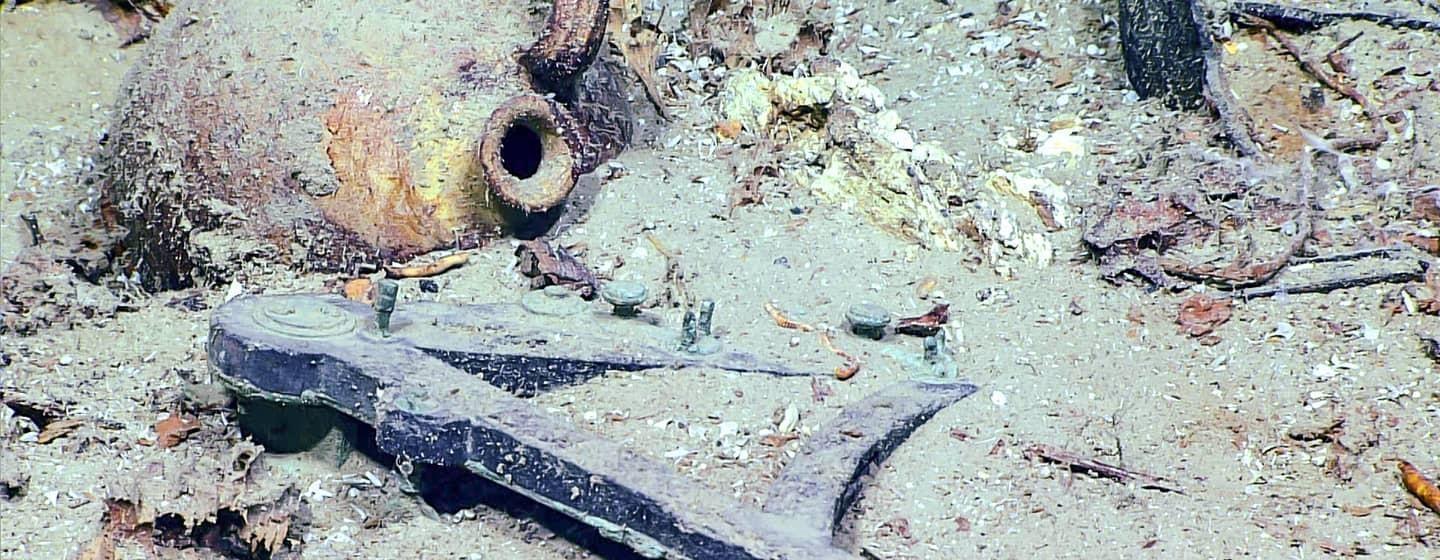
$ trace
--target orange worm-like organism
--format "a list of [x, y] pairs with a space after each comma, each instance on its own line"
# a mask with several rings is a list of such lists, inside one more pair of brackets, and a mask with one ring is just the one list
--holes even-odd
[[438, 259], [432, 263], [420, 265], [401, 267], [387, 266], [385, 269], [388, 276], [394, 278], [423, 278], [437, 275], [467, 263], [469, 258], [468, 253], [455, 253]]
[[1406, 489], [1415, 496], [1427, 507], [1436, 513], [1440, 515], [1440, 489], [1426, 477], [1412, 464], [1404, 460], [1399, 460], [1398, 466], [1401, 473], [1402, 482]]
[[796, 329], [805, 332], [810, 332], [814, 330], [813, 326], [793, 320], [785, 316], [783, 312], [776, 306], [772, 303], [766, 301], [764, 308], [778, 326], [789, 329]]

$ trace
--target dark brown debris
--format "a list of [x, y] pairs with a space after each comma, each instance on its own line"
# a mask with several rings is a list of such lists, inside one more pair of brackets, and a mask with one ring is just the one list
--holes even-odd
[[1413, 216], [1420, 219], [1428, 220], [1436, 224], [1440, 224], [1440, 188], [1423, 191], [1413, 198], [1411, 203]]
[[897, 321], [895, 329], [896, 333], [918, 336], [934, 336], [948, 321], [949, 315], [948, 310], [949, 304], [937, 304], [924, 314], [913, 317], [902, 318]]
[[833, 390], [826, 381], [816, 376], [811, 378], [812, 400], [817, 403], [822, 403], [830, 396], [834, 394]]
[[1151, 201], [1143, 201], [1128, 197], [1117, 200], [1094, 227], [1085, 233], [1083, 239], [1088, 249], [1100, 265], [1102, 274], [1109, 280], [1117, 281], [1126, 274], [1133, 274], [1155, 286], [1168, 287], [1172, 282], [1160, 268], [1157, 257], [1184, 239], [1203, 236], [1205, 232], [1195, 230], [1206, 229], [1199, 223], [1192, 203], [1182, 196], [1163, 195]]
[[30, 479], [29, 468], [16, 454], [7, 449], [0, 449], [0, 500], [9, 500], [23, 497], [27, 490]]
[[1230, 300], [1212, 298], [1205, 295], [1196, 295], [1188, 298], [1182, 302], [1177, 319], [1181, 331], [1193, 337], [1201, 337], [1211, 334], [1216, 328], [1229, 320], [1232, 313], [1232, 308]]
[[154, 552], [161, 548], [176, 550], [206, 548], [230, 558], [269, 558], [287, 548], [286, 540], [295, 522], [296, 499], [289, 494], [281, 504], [235, 509], [225, 507], [216, 511], [213, 519], [201, 522], [188, 519], [182, 514], [156, 511], [127, 499], [107, 499], [100, 531], [82, 548], [78, 558], [89, 560], [108, 560], [113, 558], [117, 543], [123, 540], [135, 542]]
[[563, 248], [553, 246], [549, 241], [542, 239], [521, 241], [515, 253], [519, 259], [517, 270], [523, 275], [531, 279], [531, 289], [538, 289], [553, 285], [563, 286], [577, 292], [585, 299], [592, 299], [598, 291], [598, 281], [590, 270], [575, 257]]
[[185, 440], [193, 433], [202, 428], [202, 423], [195, 417], [182, 414], [173, 414], [156, 423], [154, 427], [157, 436], [155, 443], [157, 447], [164, 448], [174, 447]]
[[1430, 336], [1432, 337], [1420, 336], [1419, 339], [1422, 347], [1426, 355], [1436, 363], [1440, 363], [1440, 337]]
[[749, 173], [739, 179], [730, 194], [730, 199], [728, 211], [728, 215], [733, 217], [736, 208], [763, 203], [765, 196], [762, 186], [767, 182], [779, 176], [779, 167], [767, 163], [754, 166]]
[[1440, 21], [1436, 21], [1393, 14], [1362, 11], [1325, 11], [1257, 2], [1237, 2], [1230, 7], [1229, 15], [1238, 22], [1244, 23], [1247, 18], [1261, 19], [1280, 29], [1291, 32], [1302, 33], [1311, 31], [1346, 20], [1368, 21], [1383, 26], [1399, 29], [1408, 29], [1428, 31], [1440, 31]]
[[1025, 450], [1024, 455], [1031, 460], [1039, 459], [1048, 462], [1064, 465], [1073, 471], [1088, 473], [1098, 477], [1105, 478], [1126, 484], [1135, 483], [1144, 488], [1184, 494], [1185, 492], [1173, 483], [1159, 476], [1123, 468], [1078, 455], [1055, 447], [1043, 444], [1033, 444]]

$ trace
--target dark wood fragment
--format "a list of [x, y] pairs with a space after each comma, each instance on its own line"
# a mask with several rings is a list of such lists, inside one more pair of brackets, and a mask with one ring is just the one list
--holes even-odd
[[1301, 33], [1312, 31], [1345, 20], [1361, 20], [1392, 28], [1440, 32], [1440, 21], [1409, 17], [1402, 15], [1360, 11], [1325, 11], [1257, 2], [1238, 2], [1231, 5], [1229, 12], [1231, 17], [1242, 23], [1245, 16], [1260, 18], [1269, 21], [1278, 28], [1286, 31]]
[[1144, 488], [1184, 494], [1185, 492], [1173, 483], [1161, 477], [1143, 472], [1130, 470], [1085, 457], [1046, 444], [1036, 444], [1027, 448], [1024, 453], [1026, 457], [1064, 465], [1073, 471], [1083, 472], [1127, 484], [1135, 483]]
[[[1377, 248], [1294, 260], [1292, 264], [1328, 265], [1336, 272], [1329, 272], [1328, 276], [1306, 281], [1287, 281], [1284, 276], [1271, 285], [1250, 288], [1233, 292], [1232, 298], [1246, 300], [1277, 296], [1281, 294], [1325, 293], [1337, 290], [1377, 284], [1398, 284], [1423, 281], [1428, 267], [1428, 262], [1406, 247]], [[1369, 259], [1377, 262], [1363, 272], [1347, 272], [1346, 268], [1338, 265]]]
[[936, 304], [932, 309], [921, 315], [913, 317], [902, 318], [897, 321], [895, 329], [897, 333], [918, 336], [934, 336], [948, 321], [949, 315], [948, 310], [949, 304]]
[[1254, 129], [1252, 118], [1236, 98], [1223, 71], [1218, 49], [1213, 42], [1207, 40], [1203, 53], [1205, 69], [1205, 96], [1221, 125], [1223, 131], [1232, 146], [1243, 156], [1263, 161], [1267, 157], [1255, 141], [1251, 134]]
[[542, 239], [521, 241], [515, 253], [519, 259], [518, 269], [521, 274], [530, 278], [532, 288], [537, 289], [552, 285], [563, 286], [574, 290], [587, 300], [594, 297], [599, 288], [598, 281], [587, 267], [571, 254], [563, 248], [553, 246], [549, 241]]
[[1422, 346], [1427, 356], [1438, 363], [1440, 363], [1440, 337], [1430, 337], [1420, 336], [1419, 338]]
[[1337, 290], [1379, 284], [1403, 283], [1417, 281], [1423, 278], [1423, 273], [1396, 272], [1359, 276], [1339, 278], [1307, 284], [1297, 285], [1280, 285], [1260, 287], [1241, 291], [1237, 294], [1237, 298], [1244, 300], [1272, 297], [1280, 294], [1325, 293]]

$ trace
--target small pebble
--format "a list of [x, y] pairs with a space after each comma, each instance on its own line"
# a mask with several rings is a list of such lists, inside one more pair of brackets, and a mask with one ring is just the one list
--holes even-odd
[[420, 290], [425, 293], [438, 293], [440, 290], [438, 283], [433, 280], [425, 279], [419, 282]]

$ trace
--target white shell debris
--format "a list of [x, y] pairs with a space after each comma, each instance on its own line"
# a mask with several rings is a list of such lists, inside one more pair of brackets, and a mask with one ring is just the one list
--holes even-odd
[[[1063, 167], [1072, 169], [1087, 154], [1081, 117], [1069, 114], [1053, 118], [1048, 131], [1040, 131], [1034, 151], [1043, 167], [995, 171], [972, 183], [965, 180], [956, 158], [934, 142], [922, 141], [895, 110], [887, 110], [883, 94], [845, 62], [831, 61], [811, 67], [809, 75], [768, 77], [753, 68], [733, 72], [720, 93], [720, 117], [756, 134], [785, 140], [784, 177], [809, 189], [826, 202], [850, 212], [892, 234], [931, 249], [959, 250], [962, 234], [971, 237], [991, 266], [1003, 275], [1013, 276], [1012, 260], [1038, 269], [1054, 262], [1056, 241], [1049, 234], [1074, 227], [1077, 220], [1066, 189], [1046, 177], [1044, 160], [1060, 159]], [[1008, 135], [997, 142], [1018, 147], [1020, 140]], [[1002, 49], [1007, 38], [996, 38], [994, 46]], [[956, 199], [966, 201], [964, 206], [954, 207]], [[815, 114], [826, 116], [817, 124]]]
[[777, 424], [777, 429], [779, 433], [784, 434], [790, 433], [795, 429], [799, 421], [799, 415], [798, 408], [792, 403], [785, 406], [780, 420]]
[[1078, 136], [1079, 128], [1072, 128], [1058, 130], [1048, 134], [1037, 148], [1036, 153], [1049, 157], [1056, 157], [1067, 156], [1073, 160], [1085, 156], [1085, 142], [1083, 137]]
[[1047, 179], [1030, 177], [1000, 169], [986, 179], [975, 201], [960, 211], [961, 219], [969, 228], [986, 259], [1007, 277], [1013, 271], [1003, 263], [1011, 256], [1038, 269], [1047, 266], [1054, 260], [1055, 248], [1045, 232], [1072, 227], [1074, 216], [1065, 189]]

